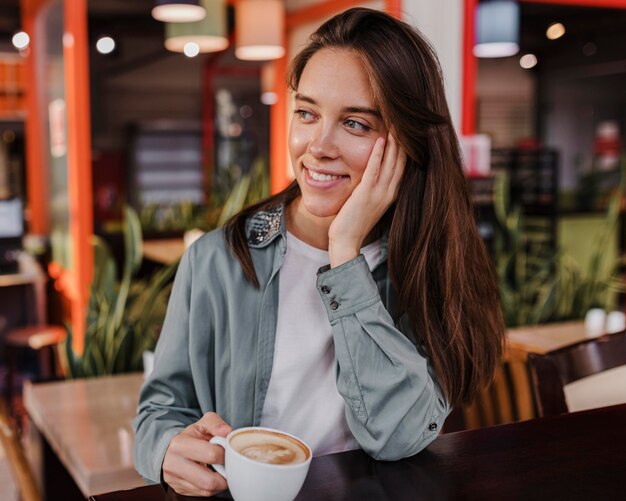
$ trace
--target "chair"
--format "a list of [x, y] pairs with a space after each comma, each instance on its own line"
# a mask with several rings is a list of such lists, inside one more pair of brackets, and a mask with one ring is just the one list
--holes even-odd
[[564, 386], [580, 379], [621, 366], [626, 365], [626, 331], [613, 334], [609, 334], [596, 338], [588, 339], [542, 355], [536, 354], [528, 354], [528, 364], [538, 415], [543, 416], [556, 415], [569, 412], [565, 396]]
[[7, 457], [10, 467], [14, 474], [18, 490], [21, 496], [22, 501], [42, 501], [42, 497], [29, 464], [26, 458], [20, 441], [8, 413], [3, 401], [0, 400], [0, 441]]
[[50, 325], [40, 325], [14, 329], [9, 332], [3, 341], [7, 363], [7, 374], [5, 392], [5, 398], [10, 412], [12, 403], [12, 395], [15, 377], [18, 370], [18, 357], [20, 352], [26, 349], [35, 350], [39, 356], [39, 374], [41, 380], [50, 380], [58, 375], [60, 365], [57, 361], [57, 346], [67, 337], [67, 332], [63, 327]]

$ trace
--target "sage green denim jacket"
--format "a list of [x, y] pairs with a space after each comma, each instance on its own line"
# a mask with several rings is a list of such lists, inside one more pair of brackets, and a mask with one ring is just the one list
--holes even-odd
[[[211, 232], [194, 243], [183, 256], [175, 280], [163, 328], [156, 348], [154, 370], [143, 385], [135, 421], [135, 467], [148, 480], [159, 482], [164, 455], [172, 438], [207, 412], [214, 411], [234, 428], [259, 425], [272, 370], [278, 303], [279, 272], [286, 252], [286, 232], [282, 207], [252, 216], [247, 225], [248, 244], [261, 288], [256, 289], [245, 279], [239, 262], [227, 251], [222, 230]], [[450, 409], [428, 360], [419, 351], [405, 317], [396, 323], [396, 300], [387, 276], [387, 245], [383, 239], [381, 263], [371, 273], [363, 255], [336, 268], [322, 267], [316, 277], [302, 277], [303, 280], [315, 280], [332, 328], [337, 364], [337, 388], [345, 401], [348, 426], [361, 447], [376, 460], [395, 460], [414, 455], [435, 439]]]

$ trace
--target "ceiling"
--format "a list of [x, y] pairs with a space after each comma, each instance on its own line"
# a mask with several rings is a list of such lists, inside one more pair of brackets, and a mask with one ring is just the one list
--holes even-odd
[[[583, 64], [605, 60], [626, 59], [626, 9], [608, 9], [540, 4], [521, 2], [522, 17], [520, 39], [521, 51], [534, 53], [541, 59], [550, 59], [552, 66], [567, 66], [575, 64]], [[546, 39], [545, 33], [548, 26], [555, 22], [561, 22], [566, 28], [565, 36], [553, 41]], [[582, 48], [590, 42], [596, 46], [595, 54], [584, 57]]]
[[[610, 58], [625, 57], [623, 49], [626, 43], [614, 43], [615, 40], [623, 40], [626, 23], [626, 9], [607, 9], [591, 8], [521, 2], [522, 19], [521, 24], [521, 42], [522, 50], [553, 58], [562, 62], [579, 56], [582, 45], [591, 41], [599, 40], [606, 50], [599, 46], [596, 58], [607, 57], [611, 53]], [[153, 0], [88, 0], [90, 33], [94, 36], [105, 31], [122, 38], [126, 35], [152, 37], [163, 39], [163, 24], [151, 18], [150, 11], [154, 3]], [[0, 51], [13, 51], [10, 41], [11, 37], [20, 27], [20, 0], [0, 0]], [[548, 41], [545, 36], [545, 28], [554, 21], [559, 21], [565, 24], [567, 31], [566, 35], [557, 41]], [[563, 52], [571, 51], [571, 56], [563, 58]], [[295, 4], [292, 0], [286, 4]], [[232, 27], [232, 10], [230, 22]]]

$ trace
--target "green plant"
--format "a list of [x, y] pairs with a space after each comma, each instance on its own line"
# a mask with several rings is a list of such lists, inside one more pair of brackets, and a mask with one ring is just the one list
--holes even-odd
[[524, 229], [524, 214], [519, 206], [512, 207], [508, 196], [509, 190], [507, 175], [497, 174], [494, 186], [494, 207], [500, 230], [495, 233], [494, 252], [499, 281], [502, 306], [506, 325], [510, 327], [562, 320], [583, 318], [589, 308], [596, 306], [611, 309], [617, 292], [626, 292], [626, 287], [620, 273], [626, 262], [624, 255], [612, 263], [606, 263], [607, 250], [619, 221], [620, 209], [625, 191], [626, 175], [624, 167], [620, 186], [611, 196], [605, 218], [598, 230], [588, 263], [579, 263], [570, 255], [560, 250], [549, 250]]
[[69, 378], [88, 377], [142, 370], [142, 355], [145, 350], [153, 349], [160, 331], [171, 287], [171, 282], [177, 268], [177, 263], [160, 269], [148, 279], [135, 278], [142, 261], [142, 235], [138, 216], [132, 208], [126, 206], [124, 224], [125, 257], [121, 279], [118, 283], [116, 264], [105, 242], [97, 237], [93, 237], [94, 259], [94, 276], [91, 285], [83, 354], [73, 352], [71, 334], [65, 342], [64, 359]]

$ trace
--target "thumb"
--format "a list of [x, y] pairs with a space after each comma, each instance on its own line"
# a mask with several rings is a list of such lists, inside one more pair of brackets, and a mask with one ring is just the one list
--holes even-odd
[[232, 427], [227, 424], [219, 415], [214, 412], [206, 412], [203, 416], [196, 424], [196, 428], [202, 435], [220, 436], [224, 437], [232, 431]]

